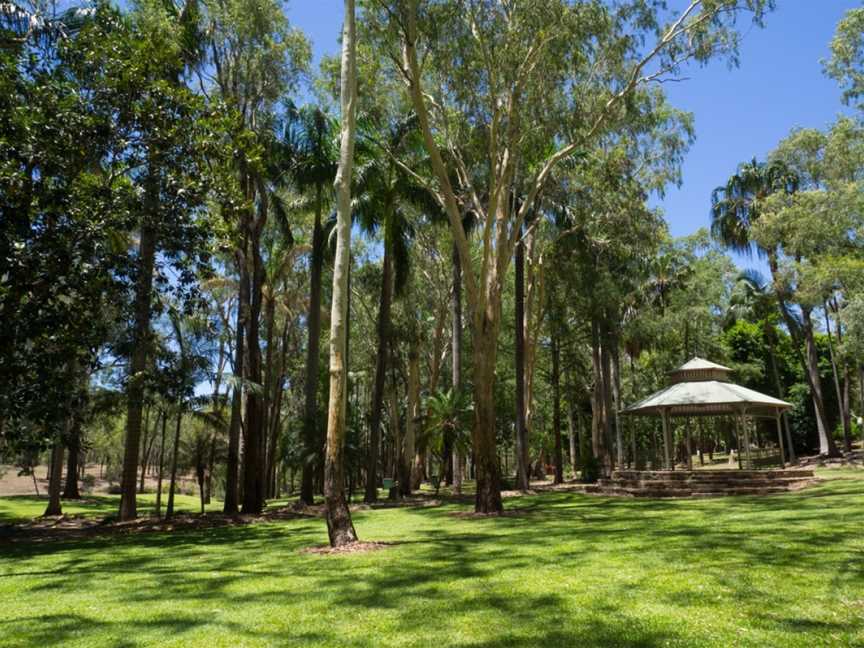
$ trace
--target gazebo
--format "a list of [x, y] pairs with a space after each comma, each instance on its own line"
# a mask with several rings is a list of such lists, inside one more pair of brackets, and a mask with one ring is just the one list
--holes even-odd
[[[664, 469], [675, 470], [671, 452], [672, 442], [669, 421], [672, 417], [728, 416], [734, 418], [736, 427], [736, 437], [740, 438], [739, 430], [743, 426], [743, 446], [748, 467], [752, 467], [749, 430], [745, 422], [746, 417], [775, 419], [782, 464], [786, 464], [781, 422], [783, 412], [793, 407], [790, 403], [735, 384], [730, 379], [730, 368], [696, 357], [669, 374], [670, 382], [669, 386], [626, 408], [619, 413], [625, 415], [648, 416], [658, 416], [662, 419], [663, 437]], [[739, 463], [742, 451], [739, 447]]]

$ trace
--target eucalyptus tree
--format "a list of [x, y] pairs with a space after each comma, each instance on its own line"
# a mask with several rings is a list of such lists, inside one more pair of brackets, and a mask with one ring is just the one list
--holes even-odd
[[[367, 27], [405, 82], [433, 169], [433, 188], [446, 211], [460, 256], [473, 341], [475, 417], [473, 438], [477, 481], [476, 510], [487, 512], [502, 511], [495, 436], [494, 373], [504, 277], [527, 216], [535, 211], [537, 196], [558, 164], [595, 143], [598, 137], [627, 123], [646, 100], [645, 87], [654, 81], [674, 77], [688, 60], [705, 61], [717, 53], [734, 55], [739, 37], [734, 25], [741, 12], [751, 12], [758, 23], [772, 2], [756, 0], [693, 1], [668, 21], [653, 3], [635, 2], [612, 6], [599, 1], [573, 4], [559, 0], [507, 3], [462, 1], [444, 2], [375, 0], [367, 3]], [[462, 222], [462, 214], [469, 205], [480, 221], [481, 254], [474, 261]], [[514, 205], [515, 187], [524, 187], [524, 200]]]
[[331, 312], [330, 355], [330, 383], [324, 477], [325, 505], [328, 533], [331, 545], [335, 547], [346, 545], [358, 541], [345, 496], [344, 464], [347, 399], [347, 344], [348, 288], [351, 240], [351, 190], [353, 171], [356, 128], [357, 76], [356, 53], [356, 21], [354, 0], [345, 0], [340, 83], [341, 125], [339, 160], [335, 182], [337, 215], [336, 241]]
[[838, 25], [830, 46], [831, 56], [829, 60], [825, 62], [825, 72], [839, 83], [844, 103], [855, 105], [860, 111], [864, 106], [861, 100], [864, 95], [864, 8], [853, 8], [848, 11]]

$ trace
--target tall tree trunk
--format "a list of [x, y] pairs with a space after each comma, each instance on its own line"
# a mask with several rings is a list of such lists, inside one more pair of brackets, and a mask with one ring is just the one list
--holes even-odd
[[269, 293], [264, 299], [265, 336], [266, 352], [263, 371], [264, 378], [263, 389], [261, 446], [262, 450], [261, 456], [263, 488], [262, 499], [266, 499], [269, 494], [270, 470], [274, 448], [270, 442], [271, 420], [275, 403], [275, 396], [273, 385], [277, 378], [274, 363], [275, 307], [275, 297]]
[[831, 457], [839, 456], [828, 422], [827, 412], [824, 401], [818, 362], [818, 354], [813, 331], [811, 315], [811, 309], [802, 306], [802, 331], [804, 339], [806, 358], [806, 374], [810, 388], [816, 414], [820, 445], [820, 454]]
[[804, 354], [799, 353], [799, 358], [810, 390], [815, 412], [821, 455], [838, 456], [837, 449], [829, 429], [827, 414], [822, 393], [822, 388], [818, 365], [818, 354], [813, 333], [811, 308], [802, 306], [800, 324], [791, 313], [785, 297], [788, 291], [779, 279], [778, 263], [776, 253], [771, 252], [769, 256], [769, 266], [775, 288], [775, 293], [781, 315], [793, 339], [799, 346], [804, 345]]
[[138, 494], [144, 494], [146, 472], [148, 461], [148, 442], [151, 436], [149, 426], [151, 406], [147, 404], [144, 414], [142, 428], [142, 437], [140, 455], [140, 474], [138, 488]]
[[[140, 232], [138, 271], [135, 287], [134, 310], [134, 321], [131, 342], [132, 346], [127, 387], [127, 415], [124, 454], [121, 483], [121, 497], [119, 515], [121, 522], [137, 518], [136, 482], [141, 434], [146, 373], [149, 359], [151, 311], [151, 302], [157, 238], [156, 230], [145, 219]], [[148, 185], [149, 203], [156, 202], [155, 191], [152, 180]]]
[[181, 430], [182, 416], [182, 405], [178, 410], [176, 420], [176, 424], [173, 449], [172, 450], [172, 460], [170, 482], [168, 498], [165, 519], [172, 519], [174, 512], [174, 503], [176, 486], [178, 457]]
[[[401, 465], [404, 473], [399, 477], [400, 488], [403, 496], [411, 496], [412, 482], [411, 476], [413, 459], [415, 454], [416, 430], [420, 420], [420, 365], [419, 351], [416, 339], [412, 339], [409, 346], [408, 361], [407, 407], [405, 433], [402, 446], [402, 458]], [[446, 464], [441, 468], [446, 471]]]
[[391, 251], [387, 245], [384, 250], [382, 279], [377, 326], [377, 345], [375, 369], [370, 416], [370, 428], [369, 449], [367, 459], [367, 478], [365, 488], [364, 502], [371, 503], [377, 501], [378, 481], [378, 462], [381, 439], [381, 414], [383, 405], [387, 368], [387, 360], [390, 338], [390, 316], [393, 286]]
[[54, 444], [52, 452], [49, 479], [49, 486], [48, 490], [49, 498], [49, 502], [42, 516], [57, 516], [62, 515], [61, 493], [62, 483], [62, 473], [64, 453], [64, 446], [62, 440], [57, 439]]
[[[846, 452], [851, 452], [851, 418], [849, 406], [849, 372], [844, 362], [843, 366], [842, 377], [838, 361], [835, 354], [832, 339], [831, 323], [828, 303], [824, 307], [827, 339], [829, 351], [829, 357], [832, 368], [832, 372], [843, 429], [844, 445]], [[838, 344], [842, 344], [842, 337], [841, 328], [838, 321], [836, 331], [838, 340]]]
[[[454, 242], [452, 252], [452, 267], [453, 265], [451, 304], [451, 376], [453, 394], [459, 394], [462, 388], [461, 381], [462, 359], [462, 289], [461, 262], [458, 248]], [[462, 451], [457, 449], [453, 454], [453, 483], [455, 492], [460, 495], [462, 488], [464, 457]]]
[[861, 430], [860, 430], [862, 437], [862, 452], [864, 452], [864, 425], [860, 425], [860, 423], [864, 417], [864, 364], [858, 364], [859, 400], [859, 413], [858, 417]]
[[[264, 508], [264, 477], [262, 449], [264, 414], [264, 404], [260, 389], [249, 389], [246, 393], [246, 440], [243, 456], [243, 482], [242, 509], [243, 513], [259, 514]], [[262, 361], [259, 334], [264, 274], [263, 263], [260, 252], [260, 231], [255, 231], [250, 238], [250, 250], [252, 261], [250, 291], [249, 316], [246, 323], [246, 342], [248, 351], [247, 360], [248, 364], [247, 373], [248, 379], [258, 385], [262, 384]]]
[[196, 465], [196, 475], [199, 491], [200, 511], [201, 515], [205, 514], [205, 503], [206, 498], [205, 493], [206, 469], [206, 460], [203, 452], [200, 452], [197, 458]]
[[[245, 318], [243, 310], [238, 305], [235, 335], [234, 384], [232, 392], [232, 400], [229, 433], [226, 472], [226, 485], [223, 512], [229, 515], [236, 515], [239, 511], [239, 475], [240, 445], [242, 421], [242, 396], [243, 392], [242, 379], [244, 375], [245, 363]], [[240, 289], [241, 296], [247, 289], [241, 280]], [[238, 269], [242, 264], [242, 254], [238, 262]]]
[[608, 349], [611, 365], [611, 380], [610, 380], [612, 404], [610, 412], [610, 418], [614, 427], [615, 441], [616, 445], [617, 463], [619, 469], [623, 468], [625, 457], [625, 446], [621, 426], [621, 422], [618, 413], [621, 407], [620, 354], [618, 341], [616, 337], [610, 336], [607, 349]]
[[337, 194], [337, 238], [331, 311], [330, 356], [330, 383], [325, 460], [324, 491], [328, 533], [331, 546], [337, 547], [357, 542], [357, 537], [344, 493], [344, 452], [347, 400], [346, 360], [348, 292], [351, 234], [351, 186], [356, 125], [356, 39], [354, 0], [345, 0], [345, 12], [342, 47], [341, 80], [341, 113], [342, 117], [339, 165], [334, 186]]
[[606, 394], [608, 390], [608, 373], [604, 367], [605, 363], [601, 327], [596, 318], [592, 318], [592, 366], [594, 385], [592, 395], [592, 411], [591, 444], [592, 454], [606, 470], [609, 465], [608, 426], [608, 414]]
[[[769, 360], [774, 381], [777, 397], [783, 399], [785, 395], [785, 391], [782, 386], [776, 355], [776, 350], [773, 343], [769, 341]], [[792, 438], [788, 412], [784, 410], [782, 416], [786, 439], [786, 449], [790, 463], [794, 463], [797, 461]]]
[[268, 497], [278, 497], [277, 476], [277, 467], [278, 459], [277, 455], [283, 398], [289, 338], [289, 326], [290, 320], [286, 316], [281, 336], [281, 349], [277, 375], [274, 382], [273, 405], [270, 417], [270, 438], [269, 443], [270, 451], [268, 455]]
[[551, 340], [552, 362], [552, 375], [551, 373], [553, 398], [552, 397], [553, 417], [554, 457], [554, 483], [557, 484], [563, 483], [564, 479], [563, 464], [563, 454], [561, 432], [561, 412], [560, 383], [560, 352], [559, 341], [557, 335], [557, 331], [553, 331]]
[[475, 322], [472, 329], [474, 376], [474, 421], [472, 436], [476, 482], [475, 511], [479, 513], [499, 513], [503, 511], [503, 506], [500, 489], [500, 473], [496, 445], [496, 417], [494, 395], [494, 387], [498, 326], [488, 317], [484, 317], [482, 323]]
[[81, 499], [78, 482], [78, 465], [81, 448], [81, 426], [80, 419], [73, 411], [70, 415], [74, 418], [71, 424], [71, 433], [67, 443], [68, 447], [68, 452], [66, 478], [64, 490], [62, 495], [63, 499]]
[[514, 273], [515, 277], [515, 355], [516, 389], [515, 399], [516, 405], [516, 428], [515, 445], [517, 462], [516, 485], [519, 490], [526, 491], [530, 486], [530, 467], [529, 462], [526, 418], [525, 357], [525, 306], [524, 283], [525, 249], [524, 243], [520, 240], [515, 249]]
[[167, 410], [163, 410], [162, 413], [161, 425], [160, 448], [157, 481], [157, 486], [155, 506], [155, 514], [157, 518], [161, 516], [161, 506], [162, 488], [164, 468], [165, 442], [167, 419]]
[[600, 354], [603, 379], [602, 383], [603, 389], [601, 394], [604, 401], [605, 423], [604, 431], [606, 452], [603, 463], [604, 474], [609, 477], [615, 466], [615, 458], [613, 452], [614, 439], [613, 434], [614, 407], [613, 394], [614, 385], [612, 368], [611, 337], [605, 323], [601, 329], [601, 343]]
[[568, 435], [569, 437], [569, 456], [571, 467], [571, 471], [574, 476], [578, 469], [578, 445], [577, 434], [574, 419], [573, 407], [572, 403], [568, 403], [567, 408]]
[[324, 259], [324, 234], [321, 222], [322, 196], [322, 187], [317, 187], [315, 223], [313, 229], [312, 254], [310, 266], [310, 288], [309, 311], [307, 320], [308, 338], [305, 371], [303, 432], [304, 453], [301, 478], [300, 501], [308, 505], [314, 502], [314, 481], [315, 461], [320, 451], [317, 423], [317, 399], [320, 347], [322, 278]]

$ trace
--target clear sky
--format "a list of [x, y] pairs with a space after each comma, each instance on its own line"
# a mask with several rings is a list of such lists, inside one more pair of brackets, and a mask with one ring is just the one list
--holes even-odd
[[[674, 106], [694, 113], [697, 139], [685, 161], [683, 187], [671, 189], [660, 203], [664, 210], [673, 236], [685, 235], [707, 225], [711, 191], [734, 171], [738, 163], [756, 157], [761, 159], [794, 127], [825, 127], [843, 110], [837, 85], [823, 75], [820, 61], [828, 56], [828, 47], [836, 25], [847, 9], [862, 5], [860, 0], [777, 0], [777, 10], [768, 16], [765, 29], [747, 29], [740, 55], [740, 67], [729, 70], [725, 63], [714, 63], [705, 68], [692, 68], [687, 74], [689, 80], [679, 84], [669, 84], [666, 89]], [[337, 53], [342, 17], [343, 0], [290, 0], [288, 12], [292, 23], [303, 30], [312, 41], [316, 59], [323, 53]]]

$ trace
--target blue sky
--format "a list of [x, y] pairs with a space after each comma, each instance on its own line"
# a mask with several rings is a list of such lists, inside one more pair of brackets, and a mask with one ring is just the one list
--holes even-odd
[[[740, 67], [731, 69], [721, 61], [702, 68], [693, 68], [687, 74], [689, 81], [666, 86], [672, 105], [694, 113], [697, 138], [684, 164], [682, 188], [672, 188], [659, 204], [664, 210], [673, 236], [685, 235], [707, 225], [711, 191], [734, 171], [738, 163], [756, 157], [762, 159], [793, 127], [825, 127], [843, 110], [837, 85], [823, 75], [820, 61], [828, 56], [828, 47], [837, 23], [847, 10], [861, 4], [852, 0], [778, 0], [778, 9], [768, 16], [765, 29], [747, 29], [740, 53]], [[343, 0], [291, 0], [288, 11], [291, 22], [305, 32], [312, 41], [316, 60], [324, 53], [337, 53], [343, 6]]]

